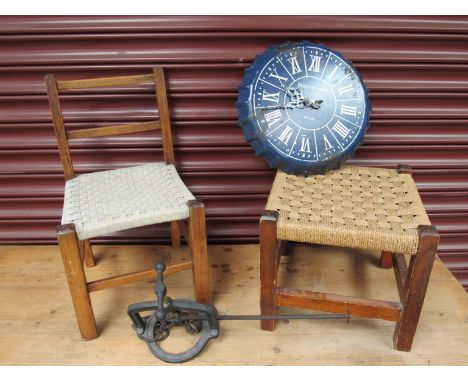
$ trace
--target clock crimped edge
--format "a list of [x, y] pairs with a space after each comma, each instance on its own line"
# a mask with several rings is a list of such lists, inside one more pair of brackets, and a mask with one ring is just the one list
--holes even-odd
[[[340, 167], [345, 161], [354, 156], [357, 149], [362, 143], [366, 132], [369, 126], [370, 114], [372, 109], [368, 94], [368, 90], [363, 80], [361, 75], [354, 66], [352, 62], [337, 51], [333, 50], [323, 44], [317, 44], [306, 40], [298, 42], [288, 41], [286, 43], [278, 45], [271, 45], [263, 52], [255, 57], [251, 66], [244, 71], [244, 77], [238, 88], [238, 99], [236, 103], [239, 118], [237, 123], [242, 129], [246, 140], [253, 148], [257, 157], [264, 159], [272, 169], [280, 169], [288, 174], [307, 176], [320, 174], [324, 174], [329, 171]], [[363, 119], [363, 126], [359, 132], [355, 139], [356, 143], [351, 145], [349, 150], [342, 152], [326, 161], [313, 164], [306, 165], [293, 158], [285, 159], [267, 140], [254, 121], [255, 119], [253, 111], [249, 101], [252, 95], [252, 83], [258, 77], [266, 62], [278, 54], [285, 50], [293, 48], [306, 45], [325, 49], [336, 55], [351, 67], [363, 88], [366, 107], [365, 113]]]

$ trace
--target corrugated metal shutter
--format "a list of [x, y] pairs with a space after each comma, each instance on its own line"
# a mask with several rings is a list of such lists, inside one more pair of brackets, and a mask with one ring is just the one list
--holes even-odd
[[[178, 167], [191, 190], [206, 202], [210, 242], [256, 241], [259, 218], [274, 175], [264, 162], [255, 157], [236, 124], [235, 99], [244, 68], [270, 44], [305, 39], [326, 44], [350, 58], [361, 72], [370, 90], [373, 112], [365, 142], [351, 163], [376, 166], [394, 166], [398, 163], [410, 164], [415, 170], [415, 178], [432, 221], [442, 234], [439, 254], [464, 286], [468, 284], [468, 17], [302, 17], [186, 17], [22, 17], [1, 17], [0, 35], [0, 243], [53, 243], [55, 227], [61, 214], [63, 178], [46, 99], [43, 76], [53, 72], [60, 79], [144, 73], [153, 65], [163, 65], [167, 70]], [[89, 91], [70, 92], [65, 97], [65, 118], [73, 127], [153, 119], [153, 98], [149, 87], [127, 87], [101, 93]], [[78, 170], [82, 172], [141, 164], [161, 157], [160, 140], [149, 132], [97, 140], [83, 140], [73, 145], [73, 153]], [[158, 226], [121, 233], [109, 241], [163, 241], [168, 239], [168, 227]]]

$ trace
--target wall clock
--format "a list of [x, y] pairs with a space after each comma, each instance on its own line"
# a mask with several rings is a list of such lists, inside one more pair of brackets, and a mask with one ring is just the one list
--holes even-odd
[[279, 168], [290, 174], [302, 175], [321, 174], [340, 166], [342, 162], [351, 156], [362, 141], [369, 122], [370, 105], [367, 92], [359, 74], [349, 61], [340, 54], [324, 46], [303, 41], [271, 47], [255, 58], [254, 63], [245, 72], [244, 78], [239, 88], [239, 95], [237, 105], [239, 116], [239, 123], [247, 140], [254, 148], [257, 156], [264, 158], [272, 168]]

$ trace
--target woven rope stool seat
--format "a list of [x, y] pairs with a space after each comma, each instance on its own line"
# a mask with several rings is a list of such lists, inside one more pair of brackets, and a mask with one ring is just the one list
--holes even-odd
[[164, 163], [153, 163], [139, 166], [80, 175], [66, 182], [62, 224], [74, 223], [78, 238], [82, 240], [111, 233], [117, 231], [148, 225], [189, 218], [189, 210], [187, 202], [195, 198], [180, 178], [175, 167]]
[[[260, 246], [261, 314], [273, 317], [280, 306], [337, 313], [396, 322], [393, 342], [396, 349], [409, 352], [412, 346], [439, 240], [438, 232], [430, 223], [408, 166], [399, 166], [397, 170], [352, 166], [344, 166], [339, 169], [320, 175], [305, 177], [287, 174], [278, 169], [263, 215], [260, 220]], [[379, 265], [383, 268], [393, 268], [400, 301], [389, 301], [333, 294], [324, 292], [286, 288], [277, 286], [277, 277], [281, 257], [288, 244], [297, 242], [356, 248], [381, 252]], [[276, 320], [261, 320], [261, 329], [274, 331]], [[408, 265], [404, 254], [411, 256]], [[358, 256], [360, 252], [353, 251], [350, 255]]]
[[411, 175], [407, 174], [399, 174], [396, 170], [364, 167], [345, 166], [324, 175], [305, 177], [290, 175], [278, 170], [266, 207], [267, 210], [275, 210], [279, 212], [278, 231], [278, 238], [283, 240], [341, 246], [402, 253], [415, 253], [418, 245], [417, 225], [426, 225], [430, 223]]

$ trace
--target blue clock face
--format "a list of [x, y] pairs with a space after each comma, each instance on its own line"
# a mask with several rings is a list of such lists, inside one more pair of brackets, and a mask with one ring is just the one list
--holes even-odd
[[239, 88], [239, 99], [237, 104], [239, 112], [239, 122], [243, 129], [247, 139], [255, 149], [257, 154], [268, 160], [271, 167], [280, 168], [289, 173], [305, 175], [321, 173], [338, 166], [353, 153], [363, 138], [368, 124], [370, 106], [367, 97], [367, 92], [358, 74], [351, 64], [338, 53], [331, 50], [322, 45], [316, 45], [305, 41], [300, 43], [289, 43], [282, 46], [272, 47], [256, 58], [254, 64], [246, 71], [244, 79]]

